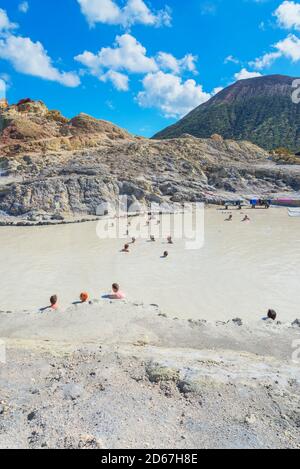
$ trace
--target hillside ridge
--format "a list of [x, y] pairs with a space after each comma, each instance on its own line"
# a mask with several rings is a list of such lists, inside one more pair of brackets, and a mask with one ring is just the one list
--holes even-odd
[[156, 134], [153, 139], [163, 139], [176, 138], [187, 133], [200, 138], [207, 138], [216, 133], [227, 139], [246, 140], [258, 145], [267, 150], [272, 150], [279, 147], [284, 147], [295, 152], [300, 151], [300, 106], [292, 101], [292, 95], [295, 90], [293, 83], [296, 78], [280, 75], [271, 75], [241, 80], [224, 89], [205, 103], [199, 106], [178, 122]]

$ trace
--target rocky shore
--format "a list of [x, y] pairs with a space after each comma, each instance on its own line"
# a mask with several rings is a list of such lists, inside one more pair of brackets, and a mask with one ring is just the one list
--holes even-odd
[[300, 403], [299, 356], [295, 348], [300, 338], [299, 321], [284, 324], [261, 322], [243, 323], [239, 318], [226, 322], [186, 321], [167, 316], [157, 305], [150, 306], [126, 302], [116, 303], [94, 301], [89, 305], [74, 305], [66, 311], [40, 313], [36, 312], [0, 313], [1, 336], [6, 346], [6, 363], [0, 365], [0, 448], [225, 448], [299, 448]]
[[110, 123], [98, 120], [83, 114], [69, 120], [54, 111], [49, 111], [42, 102], [29, 102], [25, 104], [11, 106], [0, 112], [0, 221], [4, 224], [43, 224], [74, 220], [83, 220], [96, 217], [99, 205], [118, 200], [119, 196], [127, 195], [129, 204], [142, 203], [148, 206], [153, 202], [158, 203], [206, 202], [215, 204], [227, 199], [245, 197], [250, 195], [267, 196], [278, 193], [292, 194], [300, 190], [300, 165], [278, 165], [271, 160], [268, 152], [249, 142], [243, 141], [225, 140], [216, 134], [206, 140], [184, 135], [180, 138], [161, 141], [135, 137]]

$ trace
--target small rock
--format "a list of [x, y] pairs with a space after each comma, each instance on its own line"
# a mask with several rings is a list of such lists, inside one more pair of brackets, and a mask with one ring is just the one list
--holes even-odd
[[81, 435], [80, 438], [78, 445], [79, 448], [84, 449], [104, 449], [104, 446], [102, 441], [91, 435]]
[[241, 326], [243, 325], [242, 319], [238, 318], [236, 318], [232, 320], [233, 323], [240, 327]]
[[204, 325], [208, 323], [207, 322], [206, 320], [197, 320], [189, 319], [188, 321], [191, 326], [194, 327], [199, 327]]
[[256, 423], [256, 418], [252, 413], [251, 415], [247, 415], [245, 418], [245, 423], [249, 425], [252, 425]]
[[51, 220], [56, 221], [63, 221], [64, 219], [64, 218], [61, 214], [57, 213], [56, 213], [51, 216]]
[[27, 417], [27, 419], [29, 422], [33, 420], [37, 417], [37, 412], [35, 411], [33, 411], [29, 413]]
[[139, 340], [134, 343], [133, 345], [136, 347], [144, 347], [150, 343], [148, 342], [150, 342], [148, 338], [144, 338], [144, 339]]
[[169, 398], [173, 397], [174, 393], [173, 387], [165, 383], [167, 382], [163, 382], [160, 384], [160, 388], [161, 390], [167, 398]]
[[65, 397], [65, 399], [74, 401], [75, 400], [81, 396], [83, 392], [83, 390], [81, 386], [74, 384], [68, 384], [63, 387], [64, 399]]
[[186, 396], [189, 394], [201, 395], [201, 391], [202, 391], [201, 387], [201, 383], [199, 383], [196, 381], [192, 381], [182, 380], [177, 383], [177, 387], [180, 393], [185, 395]]
[[160, 317], [167, 318], [167, 314], [165, 313], [159, 313], [158, 316]]

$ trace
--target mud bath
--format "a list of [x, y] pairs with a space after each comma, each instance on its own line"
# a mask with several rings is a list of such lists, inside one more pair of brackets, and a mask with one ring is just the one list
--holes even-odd
[[[256, 320], [264, 315], [267, 308], [276, 309], [283, 321], [293, 320], [299, 316], [300, 292], [298, 286], [300, 271], [300, 246], [299, 229], [300, 219], [289, 218], [285, 209], [245, 211], [251, 218], [251, 223], [240, 223], [244, 215], [233, 210], [233, 222], [224, 222], [227, 213], [209, 208], [205, 212], [205, 243], [203, 248], [198, 250], [186, 250], [184, 241], [178, 239], [173, 246], [168, 246], [165, 240], [157, 240], [156, 244], [139, 239], [130, 249], [130, 254], [121, 254], [120, 249], [127, 240], [100, 240], [96, 234], [96, 223], [47, 227], [15, 228], [4, 227], [0, 229], [0, 273], [2, 294], [0, 310], [36, 310], [47, 305], [50, 294], [58, 293], [62, 309], [77, 300], [80, 292], [86, 289], [94, 299], [109, 291], [112, 282], [119, 282], [130, 300], [157, 304], [168, 314], [187, 319], [227, 320], [237, 316], [249, 320]], [[166, 248], [169, 252], [169, 259], [160, 259]]]

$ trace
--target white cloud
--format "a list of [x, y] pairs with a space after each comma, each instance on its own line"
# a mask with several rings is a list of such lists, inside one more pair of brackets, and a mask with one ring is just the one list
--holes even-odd
[[96, 54], [87, 51], [75, 57], [75, 60], [79, 62], [88, 68], [92, 74], [99, 77], [103, 74], [103, 69], [107, 69], [115, 71], [125, 71], [131, 73], [147, 73], [158, 70], [157, 64], [153, 58], [147, 57], [147, 51], [134, 37], [129, 34], [125, 34], [117, 37], [114, 47], [103, 48]]
[[278, 7], [274, 14], [277, 18], [278, 23], [282, 28], [289, 29], [293, 29], [300, 30], [300, 4], [293, 1], [286, 0]]
[[261, 57], [249, 63], [251, 64], [248, 64], [258, 70], [261, 70], [270, 66], [278, 59], [284, 57], [294, 62], [298, 62], [300, 59], [300, 39], [293, 34], [289, 34], [286, 38], [273, 45], [275, 51], [265, 54]]
[[223, 90], [225, 88], [221, 87], [218, 87], [214, 88], [211, 94], [212, 94], [212, 96], [216, 95], [217, 94]]
[[274, 61], [281, 57], [281, 53], [277, 51], [269, 53], [268, 53], [260, 57], [249, 63], [250, 66], [253, 67], [258, 70], [262, 70], [272, 65]]
[[0, 78], [0, 99], [2, 99], [6, 97], [6, 84], [4, 80]]
[[29, 5], [28, 1], [23, 1], [23, 2], [19, 4], [18, 8], [20, 12], [25, 14], [27, 13], [29, 9]]
[[197, 106], [209, 100], [211, 96], [209, 93], [205, 93], [202, 86], [197, 84], [193, 79], [183, 81], [179, 76], [159, 71], [159, 72], [147, 74], [143, 80], [143, 86], [144, 90], [139, 93], [137, 97], [137, 102], [141, 107], [150, 108], [158, 108], [167, 117], [182, 117]]
[[99, 52], [95, 54], [87, 50], [74, 58], [87, 68], [90, 74], [102, 81], [111, 81], [117, 89], [124, 91], [129, 89], [129, 80], [127, 74], [143, 74], [156, 73], [160, 71], [169, 72], [175, 75], [180, 75], [182, 72], [187, 71], [196, 74], [196, 65], [197, 57], [187, 53], [182, 59], [178, 59], [171, 54], [163, 52], [159, 52], [156, 57], [151, 57], [147, 56], [147, 50], [135, 37], [128, 33], [121, 36], [117, 36], [113, 47], [103, 47]]
[[275, 46], [278, 50], [281, 55], [287, 58], [293, 60], [291, 61], [296, 62], [300, 60], [300, 39], [296, 36], [292, 34], [290, 34], [283, 40], [278, 42]]
[[242, 70], [234, 75], [234, 77], [236, 80], [237, 81], [246, 79], [253, 78], [261, 76], [261, 73], [257, 72], [251, 72], [246, 69], [247, 68], [243, 68]]
[[127, 75], [111, 70], [110, 70], [98, 78], [100, 78], [101, 81], [105, 82], [110, 81], [112, 82], [115, 88], [119, 91], [128, 91], [129, 87], [129, 79]]
[[0, 8], [0, 32], [2, 31], [6, 31], [11, 30], [17, 28], [17, 24], [10, 22], [10, 21], [6, 12], [6, 11]]
[[69, 87], [75, 87], [80, 84], [80, 80], [78, 76], [75, 72], [65, 72], [61, 71], [54, 66], [51, 59], [44, 47], [40, 42], [33, 42], [30, 38], [18, 36], [12, 31], [18, 26], [10, 21], [5, 10], [0, 9], [0, 59], [9, 61], [16, 71], [21, 73], [38, 77], [59, 83]]
[[196, 70], [196, 63], [198, 59], [197, 57], [191, 54], [185, 55], [182, 59], [178, 59], [171, 54], [163, 52], [159, 52], [156, 58], [156, 61], [160, 69], [174, 73], [179, 74], [184, 71], [188, 71], [193, 73], [197, 73]]
[[34, 42], [29, 38], [11, 35], [8, 35], [0, 40], [0, 58], [9, 61], [18, 72], [57, 82], [69, 87], [77, 87], [80, 83], [79, 77], [75, 73], [71, 72], [68, 73], [59, 71], [58, 69], [54, 67], [51, 60], [43, 46], [40, 42]]
[[103, 23], [114, 24], [118, 24], [121, 12], [120, 8], [111, 0], [78, 0], [82, 12], [91, 26], [98, 22]]
[[135, 24], [142, 24], [152, 26], [170, 25], [171, 21], [170, 10], [166, 8], [157, 12], [152, 12], [143, 0], [128, 0], [123, 7], [120, 7], [115, 0], [77, 0], [81, 8], [81, 10], [90, 25], [93, 26], [97, 23], [104, 23], [114, 25], [121, 25], [124, 27], [129, 27]]
[[224, 61], [225, 64], [230, 63], [238, 64], [241, 62], [233, 56], [231, 55], [230, 55], [226, 57]]

